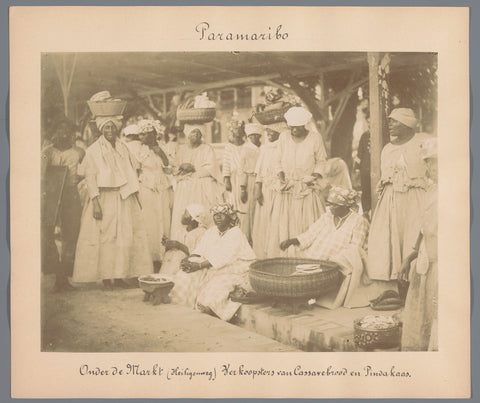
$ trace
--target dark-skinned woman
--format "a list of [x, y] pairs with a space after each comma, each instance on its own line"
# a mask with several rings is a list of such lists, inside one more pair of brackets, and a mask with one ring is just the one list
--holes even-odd
[[103, 280], [105, 288], [110, 289], [114, 285], [122, 287], [126, 285], [120, 280], [154, 272], [144, 220], [138, 197], [139, 185], [136, 172], [137, 164], [127, 147], [118, 137], [122, 126], [121, 116], [96, 117], [96, 124], [102, 135], [86, 151], [85, 160], [85, 177], [89, 195], [89, 199], [83, 210], [80, 232], [76, 252], [73, 281], [78, 282], [92, 282]]
[[260, 148], [260, 152], [255, 169], [255, 188], [253, 197], [256, 203], [254, 221], [252, 233], [253, 248], [258, 259], [265, 259], [267, 256], [267, 238], [265, 235], [270, 229], [273, 199], [275, 194], [273, 187], [276, 177], [273, 163], [278, 144], [278, 138], [281, 132], [287, 128], [285, 124], [279, 123], [265, 128], [267, 140]]
[[163, 169], [168, 166], [168, 159], [157, 143], [156, 139], [157, 133], [155, 129], [155, 122], [150, 120], [143, 120], [137, 123], [139, 130], [138, 134], [141, 145], [134, 154], [138, 163], [140, 188], [139, 193], [140, 200], [149, 242], [149, 247], [152, 258], [154, 264], [155, 272], [159, 272], [164, 253], [164, 248], [162, 242], [163, 236], [168, 236], [167, 230], [170, 228], [170, 203], [168, 189], [170, 185], [169, 181]]
[[186, 125], [184, 130], [187, 137], [188, 143], [178, 149], [176, 165], [177, 169], [176, 174], [176, 184], [173, 207], [170, 239], [180, 241], [184, 238], [185, 229], [181, 222], [181, 218], [186, 208], [189, 204], [196, 203], [201, 204], [207, 211], [221, 199], [222, 190], [220, 174], [214, 150], [209, 144], [205, 144], [202, 140], [205, 125]]
[[349, 307], [355, 307], [368, 306], [370, 298], [376, 296], [378, 289], [365, 286], [370, 283], [366, 277], [365, 267], [367, 235], [369, 226], [368, 222], [358, 211], [359, 196], [356, 191], [349, 189], [335, 186], [330, 189], [327, 200], [328, 211], [324, 214], [303, 233], [295, 237], [281, 242], [280, 247], [283, 251], [293, 245], [298, 251], [298, 255], [306, 258], [336, 262], [340, 266], [344, 279], [339, 289], [326, 296], [317, 299], [317, 304], [332, 309], [342, 306]]
[[237, 311], [241, 304], [230, 300], [228, 295], [238, 286], [246, 291], [251, 291], [248, 279], [249, 264], [254, 261], [256, 257], [244, 234], [239, 227], [239, 220], [236, 212], [230, 203], [220, 203], [211, 209], [215, 225], [208, 229], [201, 239], [196, 249], [182, 263], [183, 273], [178, 274], [176, 283], [188, 284], [189, 294], [197, 309], [206, 312], [212, 312], [223, 320], [229, 321]]
[[290, 128], [280, 134], [275, 161], [275, 172], [277, 176], [277, 182], [275, 186], [276, 193], [273, 203], [271, 227], [268, 235], [269, 239], [267, 250], [267, 257], [289, 256], [296, 257], [296, 250], [292, 248], [282, 251], [278, 247], [281, 240], [287, 239], [304, 232], [312, 224], [325, 212], [323, 189], [326, 185], [325, 172], [327, 168], [326, 153], [321, 135], [312, 128], [306, 129], [313, 115], [303, 107], [291, 107], [284, 116]]
[[415, 245], [420, 228], [420, 216], [422, 212], [427, 183], [426, 166], [421, 156], [422, 144], [429, 136], [421, 133], [415, 134], [417, 122], [413, 110], [406, 108], [397, 108], [392, 111], [389, 117], [390, 142], [383, 148], [381, 156], [381, 179], [378, 185], [379, 198], [372, 219], [368, 243], [368, 272], [370, 279], [387, 281], [396, 279], [401, 270], [402, 261], [409, 255]]

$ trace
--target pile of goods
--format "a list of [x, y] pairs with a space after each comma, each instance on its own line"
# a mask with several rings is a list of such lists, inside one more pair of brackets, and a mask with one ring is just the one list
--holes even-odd
[[388, 349], [397, 347], [400, 345], [402, 329], [402, 324], [396, 317], [389, 316], [368, 315], [360, 319], [354, 320], [354, 341], [356, 346], [365, 350], [382, 349]]
[[264, 88], [265, 100], [265, 104], [261, 104], [257, 105], [255, 114], [254, 115], [257, 120], [263, 125], [267, 125], [284, 121], [284, 114], [293, 106], [297, 106], [301, 104], [300, 99], [296, 96], [289, 94], [285, 94], [281, 89], [276, 87], [266, 86]]
[[292, 276], [297, 275], [311, 274], [313, 273], [322, 272], [323, 270], [320, 264], [301, 264], [296, 266], [296, 271], [291, 274]]
[[398, 293], [392, 290], [387, 290], [375, 299], [370, 301], [370, 306], [373, 310], [382, 311], [392, 311], [401, 309], [404, 305], [404, 301], [400, 297]]
[[193, 98], [191, 97], [186, 100], [183, 104], [178, 107], [177, 112], [177, 119], [181, 122], [191, 124], [201, 124], [211, 122], [215, 118], [216, 114], [216, 106], [215, 102], [209, 100], [207, 95], [208, 94], [204, 93]]

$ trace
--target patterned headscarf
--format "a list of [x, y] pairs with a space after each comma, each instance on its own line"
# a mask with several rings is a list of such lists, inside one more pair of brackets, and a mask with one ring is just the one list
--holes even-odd
[[140, 133], [148, 133], [154, 131], [158, 134], [162, 134], [164, 130], [164, 128], [158, 120], [152, 120], [144, 119], [136, 123], [140, 130]]
[[213, 206], [210, 210], [211, 214], [214, 215], [220, 213], [225, 215], [230, 218], [230, 227], [238, 226], [240, 221], [237, 214], [237, 210], [235, 210], [232, 204], [228, 203], [218, 203], [217, 205]]
[[357, 205], [360, 199], [358, 194], [355, 190], [349, 189], [344, 188], [339, 186], [333, 186], [330, 190], [327, 200], [329, 203], [337, 205], [351, 208]]
[[111, 122], [116, 126], [117, 130], [120, 130], [123, 124], [122, 120], [124, 116], [97, 116], [95, 120], [97, 127], [101, 133], [103, 128], [108, 122]]

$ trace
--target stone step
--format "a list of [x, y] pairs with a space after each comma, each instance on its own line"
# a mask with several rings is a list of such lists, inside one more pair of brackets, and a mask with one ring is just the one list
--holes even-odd
[[364, 316], [373, 314], [390, 315], [395, 312], [376, 312], [367, 307], [354, 309], [340, 308], [333, 310], [324, 309], [318, 306], [313, 306], [297, 314], [291, 313], [286, 308], [274, 307], [266, 303], [258, 304], [242, 305], [237, 314], [233, 323], [245, 329], [262, 335], [304, 351], [329, 351], [333, 352], [352, 351], [359, 351], [355, 348], [353, 333], [353, 321]]

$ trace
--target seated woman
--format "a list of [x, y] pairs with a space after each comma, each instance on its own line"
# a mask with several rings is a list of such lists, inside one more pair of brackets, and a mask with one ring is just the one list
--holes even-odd
[[317, 304], [333, 309], [343, 305], [349, 307], [367, 306], [369, 301], [367, 289], [361, 286], [368, 281], [364, 272], [364, 265], [366, 254], [366, 243], [369, 224], [365, 218], [357, 212], [359, 197], [356, 191], [335, 186], [331, 188], [327, 200], [329, 211], [325, 213], [302, 234], [294, 238], [281, 242], [280, 247], [283, 251], [293, 244], [302, 252], [303, 257], [313, 259], [333, 261], [339, 265], [345, 278], [339, 290], [322, 298], [317, 299]]
[[241, 304], [230, 300], [228, 295], [237, 287], [241, 287], [247, 290], [251, 290], [248, 280], [248, 272], [250, 263], [256, 259], [255, 255], [244, 234], [239, 227], [239, 219], [232, 205], [227, 203], [219, 203], [211, 209], [215, 225], [208, 229], [200, 240], [199, 244], [189, 257], [182, 261], [182, 271], [177, 274], [174, 279], [175, 285], [171, 294], [172, 302], [184, 302], [204, 312], [212, 312], [223, 320], [229, 321], [237, 311]]
[[184, 258], [189, 256], [190, 252], [194, 250], [206, 230], [204, 223], [204, 209], [202, 205], [198, 204], [190, 204], [187, 207], [181, 219], [181, 223], [185, 226], [186, 231], [181, 241], [166, 239], [164, 241], [166, 251], [160, 273], [167, 275], [175, 275], [180, 269], [180, 263]]

